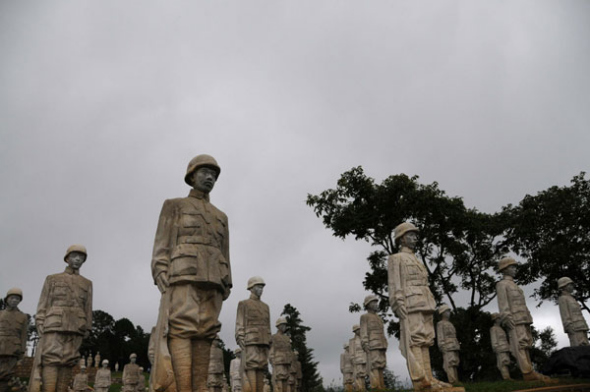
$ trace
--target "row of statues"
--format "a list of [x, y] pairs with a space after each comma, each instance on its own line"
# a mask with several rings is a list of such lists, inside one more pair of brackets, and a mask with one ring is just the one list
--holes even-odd
[[[156, 228], [151, 265], [153, 280], [161, 294], [157, 324], [153, 331], [151, 388], [160, 392], [207, 392], [212, 345], [221, 328], [219, 317], [223, 303], [230, 295], [233, 286], [229, 251], [229, 229], [227, 215], [210, 203], [210, 196], [222, 169], [211, 155], [201, 154], [189, 162], [184, 178], [185, 183], [192, 188], [187, 197], [164, 200]], [[80, 275], [80, 269], [89, 255], [83, 245], [71, 245], [63, 256], [67, 266], [64, 272], [48, 276], [43, 286], [36, 313], [37, 330], [40, 336], [29, 384], [29, 392], [67, 392], [73, 369], [80, 357], [79, 350], [83, 339], [88, 336], [92, 327], [92, 282]], [[391, 308], [400, 321], [400, 349], [407, 362], [409, 372], [415, 389], [445, 389], [451, 386], [432, 376], [429, 349], [435, 338], [433, 319], [436, 303], [430, 290], [426, 268], [414, 254], [418, 230], [412, 223], [403, 223], [394, 230], [395, 241], [401, 246], [400, 252], [390, 257], [388, 263], [388, 282]], [[240, 375], [244, 392], [264, 392], [264, 375], [270, 359], [273, 370], [272, 380], [277, 391], [297, 391], [297, 381], [291, 382], [294, 367], [297, 380], [296, 354], [281, 351], [288, 346], [280, 322], [277, 334], [271, 336], [269, 308], [260, 299], [265, 283], [259, 276], [249, 279], [250, 298], [239, 303], [236, 324], [236, 341], [240, 349]], [[505, 276], [498, 284], [499, 324], [508, 330], [510, 351], [515, 357], [526, 379], [547, 379], [532, 370], [528, 350], [531, 344], [530, 327], [532, 322], [522, 291], [513, 281], [517, 261], [509, 258], [500, 262], [500, 270]], [[13, 374], [14, 366], [26, 349], [26, 317], [17, 307], [23, 297], [22, 290], [10, 289], [6, 298], [7, 310], [0, 312], [0, 392], [4, 392], [7, 378]], [[358, 328], [359, 342], [349, 343], [348, 351], [355, 354], [364, 352], [370, 360], [368, 368], [358, 365], [352, 373], [358, 377], [367, 372], [373, 385], [382, 386], [387, 340], [374, 337], [383, 327], [376, 313], [376, 301], [370, 300], [366, 305], [368, 311]], [[587, 327], [576, 302], [571, 295], [574, 283], [562, 277], [560, 304], [564, 327], [573, 344], [588, 344]], [[449, 350], [446, 367], [451, 374], [459, 359]], [[439, 335], [452, 334], [444, 310]], [[445, 342], [443, 347], [453, 347]]]

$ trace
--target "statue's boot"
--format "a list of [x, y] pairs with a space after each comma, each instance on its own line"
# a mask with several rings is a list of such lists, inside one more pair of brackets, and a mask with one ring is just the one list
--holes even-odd
[[523, 374], [523, 378], [525, 381], [529, 381], [540, 380], [538, 381], [549, 382], [553, 380], [550, 377], [543, 375], [534, 371], [531, 371], [531, 372]]
[[377, 389], [381, 390], [385, 388], [383, 380], [383, 373], [382, 369], [372, 369], [370, 373], [370, 384], [372, 389]]
[[177, 392], [192, 392], [192, 354], [191, 339], [185, 339], [171, 338], [168, 343], [171, 357]]
[[57, 366], [43, 366], [42, 371], [42, 392], [56, 392], [57, 388], [58, 376], [59, 370]]
[[57, 388], [57, 392], [68, 392], [69, 385], [71, 384], [72, 378], [72, 367], [66, 366], [62, 367], [59, 367], [58, 376]]
[[446, 388], [451, 388], [452, 386], [451, 384], [443, 382], [435, 378], [432, 373], [430, 355], [429, 351], [429, 347], [421, 347], [422, 355], [422, 360], [425, 377], [431, 382], [433, 388], [439, 388], [437, 389]]
[[192, 360], [193, 364], [192, 373], [192, 388], [193, 392], [208, 392], [207, 382], [212, 340], [201, 340], [192, 340]]
[[431, 381], [425, 372], [427, 370], [423, 366], [422, 351], [421, 347], [417, 346], [413, 346], [411, 349], [414, 359], [416, 363], [414, 367], [422, 367], [422, 373], [419, 377], [415, 377], [415, 375], [411, 374], [412, 378], [412, 382], [415, 390], [418, 391], [423, 390], [427, 390], [431, 389], [432, 385]]

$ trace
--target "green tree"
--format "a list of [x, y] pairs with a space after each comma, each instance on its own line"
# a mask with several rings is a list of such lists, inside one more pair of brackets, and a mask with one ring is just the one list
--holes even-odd
[[508, 244], [512, 250], [523, 258], [523, 263], [520, 267], [516, 278], [519, 283], [526, 284], [540, 281], [540, 285], [534, 292], [534, 297], [539, 300], [556, 300], [558, 296], [557, 281], [560, 277], [567, 276], [573, 278], [576, 284], [575, 296], [585, 310], [590, 312], [588, 301], [590, 297], [590, 218], [590, 180], [585, 179], [585, 173], [582, 172], [571, 180], [571, 185], [561, 187], [553, 186], [533, 196], [527, 194], [518, 205], [505, 207], [503, 213], [508, 222], [506, 236]]
[[[410, 177], [404, 174], [392, 175], [379, 184], [365, 174], [360, 166], [342, 174], [335, 189], [328, 189], [317, 195], [308, 195], [307, 203], [335, 236], [343, 239], [351, 235], [357, 240], [367, 241], [377, 248], [368, 257], [370, 270], [365, 274], [364, 287], [381, 298], [380, 305], [381, 314], [388, 323], [388, 332], [399, 337], [399, 325], [392, 317], [389, 307], [386, 259], [399, 250], [393, 236], [394, 227], [405, 221], [412, 221], [420, 230], [420, 239], [415, 253], [427, 269], [431, 289], [438, 303], [448, 302], [456, 314], [468, 314], [467, 323], [457, 326], [457, 332], [463, 346], [462, 355], [475, 356], [464, 360], [475, 363], [489, 349], [481, 339], [488, 329], [482, 309], [495, 298], [495, 275], [493, 271], [497, 261], [507, 249], [502, 241], [506, 216], [501, 214], [490, 215], [466, 208], [461, 198], [449, 196], [434, 183], [425, 185], [418, 182], [418, 176]], [[476, 379], [484, 376], [482, 367], [472, 366], [459, 375], [464, 379]], [[456, 304], [455, 295], [460, 290], [469, 292], [467, 307], [462, 311]], [[360, 311], [360, 305], [352, 303], [350, 311]], [[478, 332], [472, 334], [468, 327]], [[480, 324], [474, 325], [474, 320]]]
[[315, 391], [323, 389], [322, 382], [322, 378], [319, 374], [317, 368], [318, 362], [314, 361], [313, 352], [312, 348], [307, 347], [306, 334], [311, 328], [304, 325], [298, 310], [290, 304], [286, 304], [281, 315], [285, 316], [287, 323], [287, 328], [286, 333], [290, 336], [292, 343], [292, 348], [298, 351], [298, 358], [301, 363], [301, 367], [303, 376], [302, 383], [302, 392], [308, 392]]

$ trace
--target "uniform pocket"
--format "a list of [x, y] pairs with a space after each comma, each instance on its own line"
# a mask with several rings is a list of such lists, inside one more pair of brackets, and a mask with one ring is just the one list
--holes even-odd
[[62, 327], [63, 311], [62, 309], [53, 309], [47, 313], [44, 324], [43, 325], [44, 329], [52, 328], [57, 327]]

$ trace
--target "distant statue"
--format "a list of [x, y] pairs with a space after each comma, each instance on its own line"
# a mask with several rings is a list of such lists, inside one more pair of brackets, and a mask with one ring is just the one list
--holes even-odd
[[4, 310], [0, 310], [0, 392], [8, 392], [10, 388], [9, 384], [15, 375], [15, 368], [18, 361], [23, 358], [26, 351], [28, 320], [27, 315], [21, 312], [18, 307], [23, 297], [22, 289], [13, 288], [8, 291], [4, 300], [6, 307]]
[[508, 366], [510, 365], [510, 347], [506, 333], [501, 325], [500, 315], [497, 313], [493, 313], [491, 317], [495, 324], [491, 327], [490, 332], [491, 342], [492, 348], [497, 358], [497, 366], [501, 373], [503, 380], [511, 380]]
[[99, 368], [101, 363], [101, 359], [100, 352], [97, 351], [97, 352], [94, 358], [94, 362], [95, 368]]
[[276, 322], [276, 326], [278, 330], [276, 334], [272, 335], [271, 339], [269, 359], [273, 369], [272, 378], [274, 392], [288, 392], [288, 387], [289, 371], [291, 364], [292, 355], [291, 340], [287, 334], [286, 336], [287, 322], [286, 317], [279, 317]]
[[217, 335], [211, 347], [210, 354], [210, 358], [208, 372], [208, 384], [209, 392], [221, 392], [224, 384], [224, 372], [223, 351], [220, 345], [222, 343]]
[[73, 381], [73, 388], [74, 392], [85, 392], [89, 389], [88, 382], [88, 375], [86, 372], [86, 366], [82, 366], [80, 369], [80, 373], [76, 374]]
[[344, 351], [340, 356], [340, 366], [341, 372], [343, 376], [344, 392], [353, 392], [354, 381], [354, 377], [352, 359], [349, 350], [349, 344], [347, 343], [343, 345]]
[[116, 362], [115, 367], [115, 372], [118, 372], [119, 370], [119, 364], [120, 363]]
[[410, 376], [415, 390], [452, 388], [452, 386], [437, 379], [432, 375], [429, 347], [434, 344], [435, 336], [433, 316], [436, 308], [436, 304], [429, 286], [428, 273], [425, 266], [414, 254], [418, 238], [418, 230], [413, 224], [406, 222], [397, 226], [394, 230], [394, 241], [401, 246], [399, 253], [389, 256], [388, 263], [388, 282], [391, 308], [400, 320], [400, 350], [406, 360]]
[[155, 333], [156, 337], [152, 380], [153, 388], [163, 392], [174, 384], [177, 392], [206, 391], [211, 343], [221, 328], [219, 317], [223, 301], [229, 297], [232, 285], [229, 251], [228, 217], [210, 202], [210, 194], [220, 174], [220, 167], [212, 156], [201, 154], [189, 161], [184, 180], [192, 188], [188, 197], [169, 199], [164, 202], [159, 219], [154, 242], [152, 262], [152, 276], [161, 294], [160, 309]]
[[437, 323], [437, 340], [439, 349], [443, 355], [443, 368], [446, 372], [449, 383], [454, 384], [459, 383], [457, 368], [460, 362], [459, 353], [460, 349], [460, 345], [456, 335], [456, 331], [454, 326], [450, 321], [451, 310], [445, 303], [439, 307], [438, 313], [443, 319]]
[[144, 369], [143, 367], [139, 367], [138, 372], [138, 380], [137, 387], [136, 391], [139, 392], [145, 391], [145, 384]]
[[243, 371], [242, 388], [243, 392], [263, 392], [263, 380], [265, 372], [268, 367], [268, 361], [269, 347], [271, 338], [270, 319], [270, 314], [268, 305], [260, 300], [265, 284], [264, 280], [260, 277], [256, 276], [248, 280], [247, 288], [251, 293], [250, 298], [239, 302], [237, 312], [235, 334], [237, 343], [242, 349], [242, 358], [247, 360], [242, 362]]
[[89, 351], [88, 356], [86, 360], [86, 366], [87, 368], [91, 368], [93, 363], [92, 353], [93, 352]]
[[360, 392], [366, 391], [365, 382], [366, 373], [367, 365], [367, 353], [363, 350], [362, 343], [360, 335], [360, 325], [354, 325], [352, 329], [353, 329], [354, 336], [349, 342], [349, 348], [351, 352], [352, 361], [354, 369], [353, 373], [355, 377], [355, 384], [354, 390]]
[[80, 275], [80, 269], [87, 258], [87, 249], [81, 245], [72, 245], [67, 250], [63, 260], [68, 264], [64, 272], [47, 276], [40, 297], [35, 318], [37, 330], [40, 336], [40, 340], [33, 365], [29, 385], [29, 392], [40, 392], [42, 387], [43, 392], [67, 392], [74, 366], [79, 363], [80, 356], [79, 351], [83, 339], [88, 336], [92, 328], [92, 282]]
[[137, 355], [134, 353], [132, 353], [129, 358], [130, 358], [130, 362], [124, 366], [122, 378], [123, 384], [123, 392], [135, 392], [138, 388], [138, 384], [140, 381], [140, 372], [139, 367], [136, 363]]
[[558, 287], [561, 291], [558, 301], [564, 332], [567, 333], [569, 338], [571, 347], [582, 346], [589, 346], [588, 333], [589, 328], [581, 312], [581, 307], [576, 299], [572, 295], [574, 288], [574, 283], [569, 277], [563, 277], [558, 280]]
[[102, 361], [102, 366], [96, 373], [94, 385], [95, 392], [108, 392], [112, 382], [111, 379], [111, 371], [109, 367], [109, 361], [106, 359]]
[[387, 339], [384, 332], [384, 324], [381, 318], [377, 313], [379, 309], [378, 297], [374, 295], [370, 295], [365, 298], [364, 303], [367, 313], [361, 315], [360, 322], [360, 336], [363, 349], [367, 355], [370, 385], [372, 389], [385, 389], [384, 376], [384, 370], [386, 367], [386, 352], [388, 345]]
[[231, 392], [241, 392], [242, 388], [241, 383], [241, 354], [242, 350], [238, 346], [234, 351], [235, 358], [231, 360], [230, 365], [230, 370]]
[[532, 347], [533, 341], [531, 331], [532, 317], [526, 305], [526, 301], [523, 291], [518, 287], [514, 281], [514, 277], [516, 273], [517, 262], [512, 257], [507, 257], [500, 260], [498, 271], [503, 274], [503, 279], [496, 284], [496, 288], [501, 325], [507, 329], [512, 353], [515, 357], [525, 381], [536, 380], [549, 381], [550, 378], [534, 371], [530, 358], [529, 352]]

